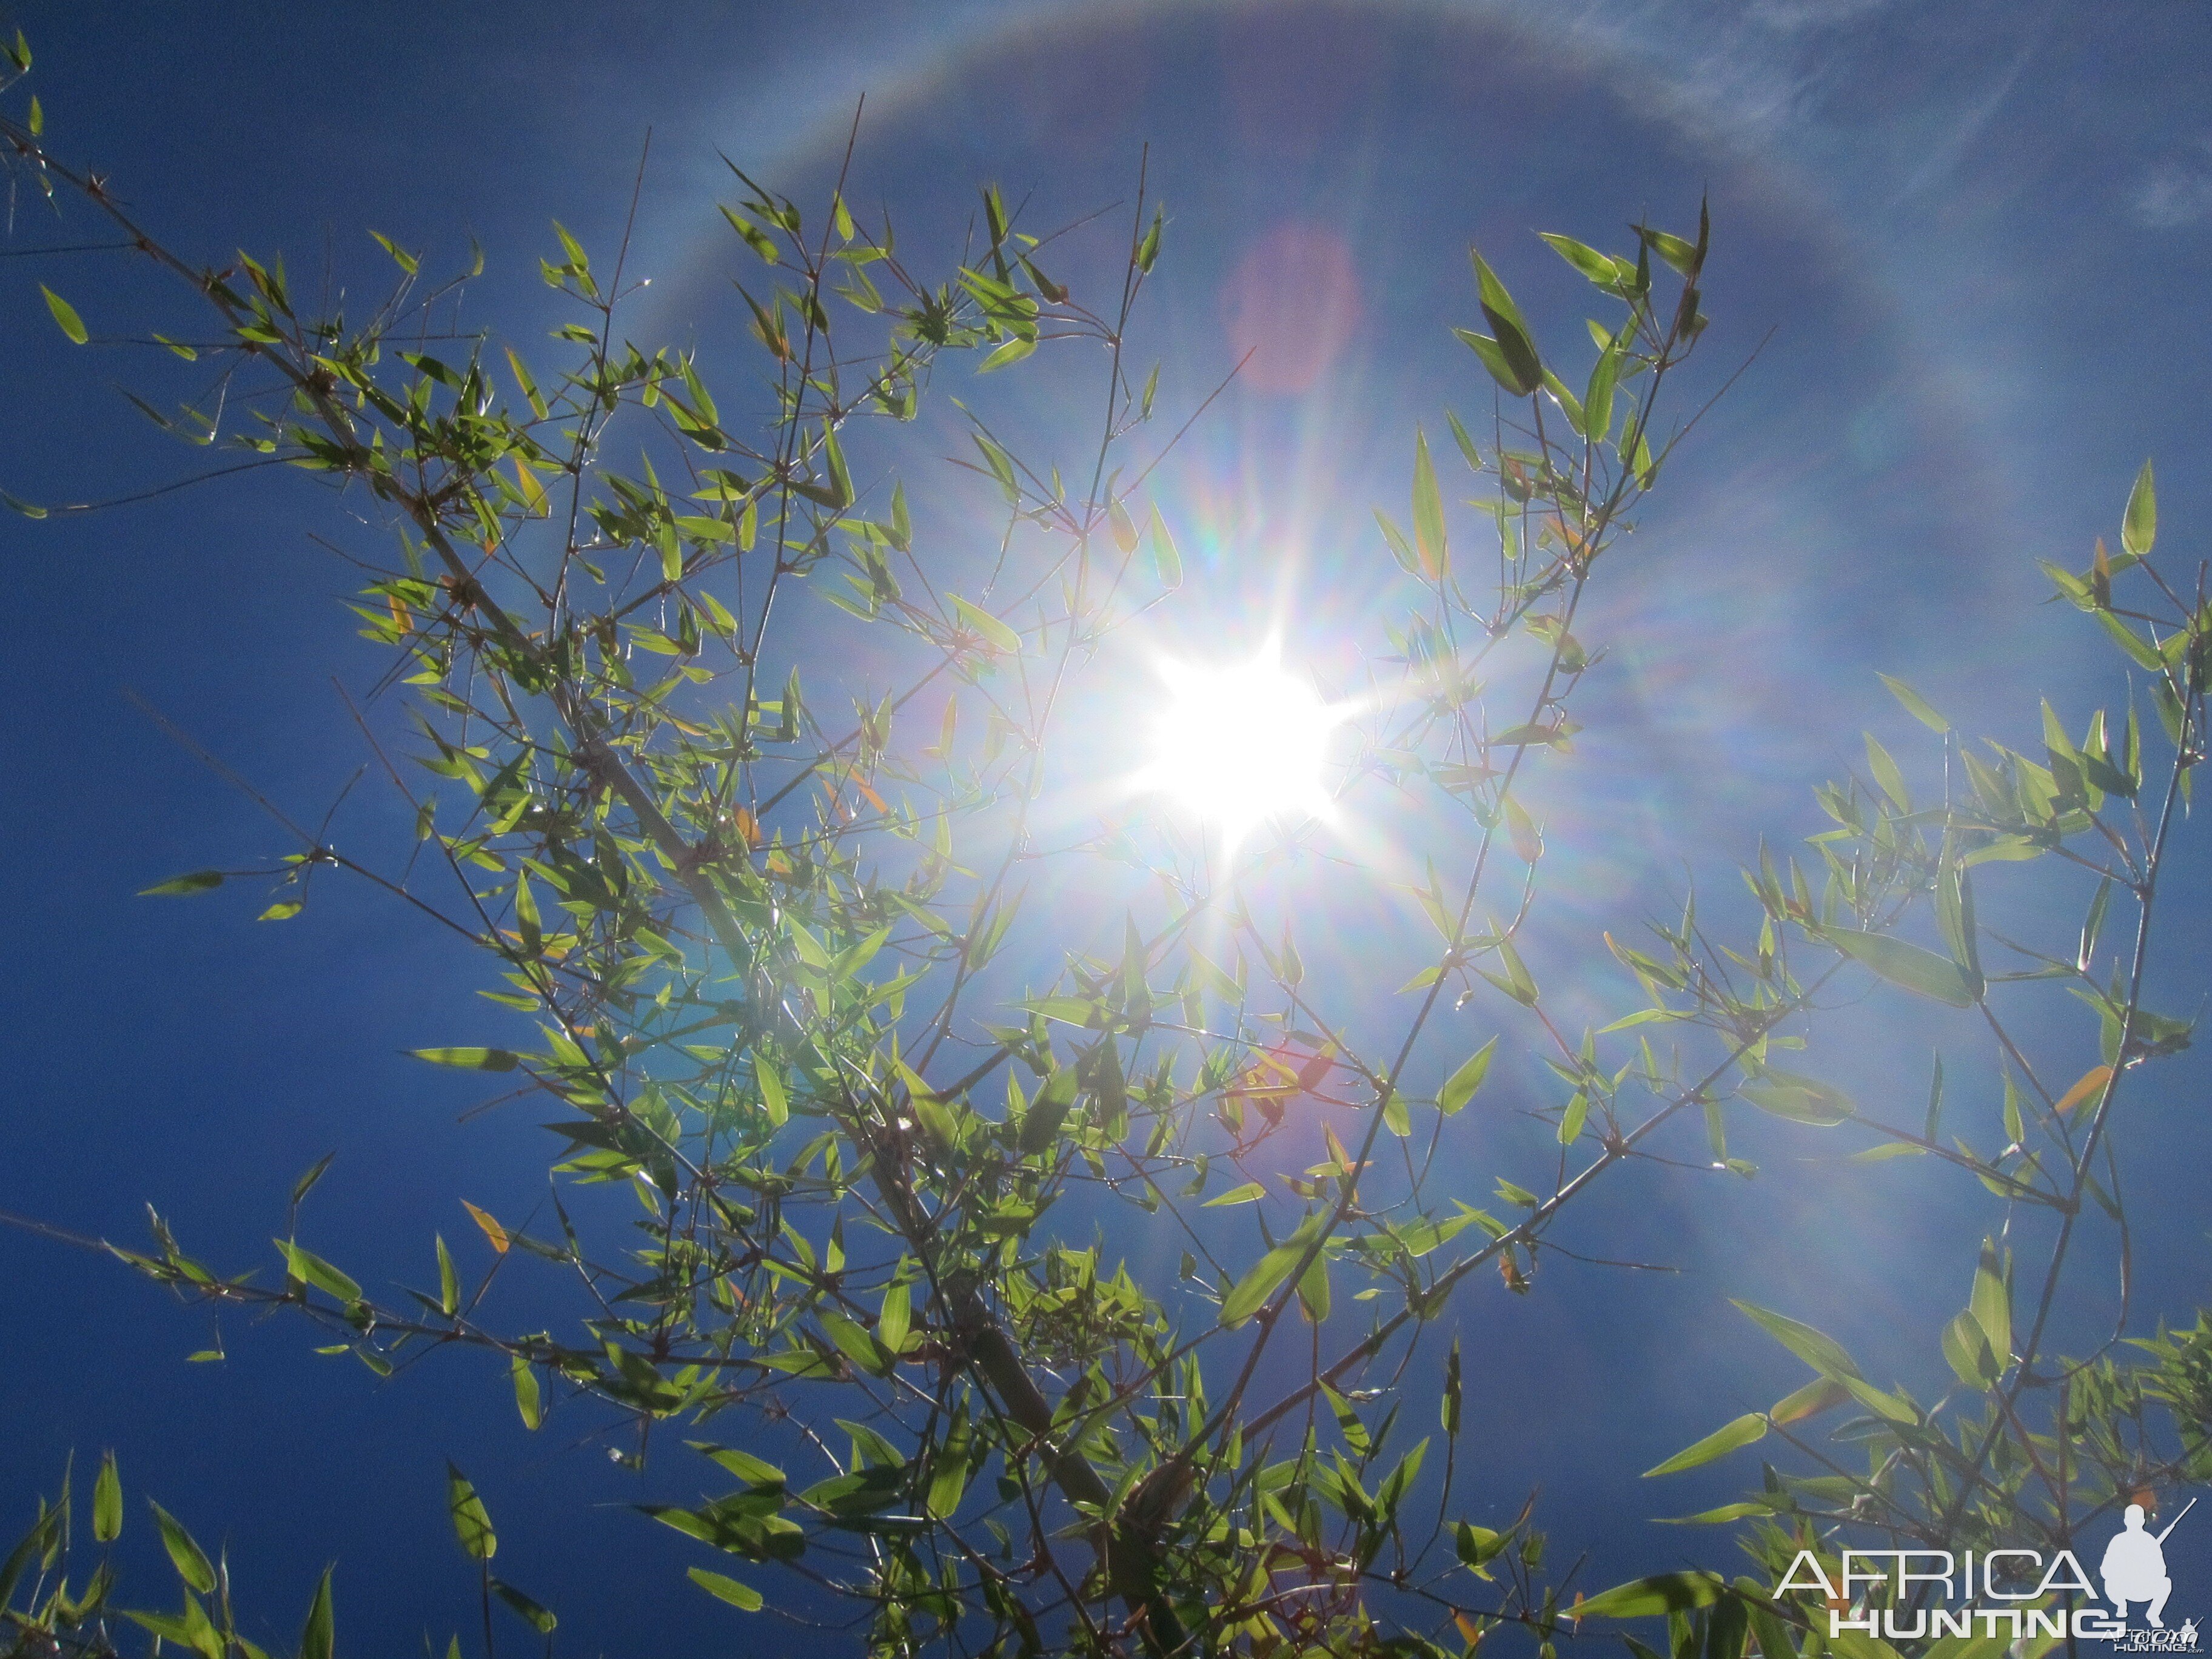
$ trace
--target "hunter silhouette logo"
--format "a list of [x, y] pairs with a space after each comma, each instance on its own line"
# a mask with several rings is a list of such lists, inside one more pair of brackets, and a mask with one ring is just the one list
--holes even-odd
[[[2165, 1631], [2162, 1614], [2172, 1587], [2163, 1554], [2163, 1543], [2197, 1501], [2193, 1498], [2165, 1528], [2154, 1534], [2145, 1530], [2146, 1510], [2141, 1503], [2129, 1503], [2124, 1513], [2123, 1529], [2108, 1542], [2099, 1569], [2106, 1596], [2121, 1624], [2126, 1624], [2130, 1603], [2144, 1602], [2146, 1620], [2150, 1631]], [[2188, 1639], [2185, 1645], [2194, 1648], [2195, 1620], [2190, 1620], [2179, 1634]]]

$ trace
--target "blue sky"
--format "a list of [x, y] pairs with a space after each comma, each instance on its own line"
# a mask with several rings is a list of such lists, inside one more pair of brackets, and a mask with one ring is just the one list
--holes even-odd
[[[2042, 606], [2038, 556], [2079, 562], [2154, 454], [2166, 536], [2188, 547], [2212, 515], [2201, 285], [2212, 246], [2212, 6], [2193, 0], [1249, 5], [910, 3], [301, 7], [20, 3], [52, 137], [194, 255], [284, 249], [295, 272], [364, 270], [365, 226], [453, 256], [473, 233], [493, 256], [470, 315], [526, 335], [554, 319], [533, 265], [556, 216], [597, 246], [617, 232], [647, 127], [653, 130], [636, 259], [655, 276], [653, 326], [728, 325], [720, 149], [799, 196], [822, 187], [865, 92], [858, 179], [925, 234], [956, 223], [985, 177], [1054, 222], [1127, 195], [1141, 144], [1174, 218], [1153, 327], [1165, 402], [1189, 404], [1255, 338], [1280, 367], [1223, 400], [1177, 476], [1196, 519], [1197, 635], [1281, 619], [1316, 653], [1370, 614], [1352, 556], [1375, 501], [1401, 512], [1413, 426], [1488, 397], [1443, 327], [1473, 310], [1463, 250], [1478, 239], [1545, 328], [1573, 328], [1574, 288], [1529, 232], [1613, 240], [1640, 213], [1680, 226], [1712, 194], [1711, 359], [1759, 359], [1702, 427], [1640, 536], [1650, 565], [1602, 612], [1620, 653], [1598, 696], [1641, 766], [1561, 785], [1581, 823], [1569, 913], [1596, 925], [1663, 890], [1668, 857], [1702, 848], [1703, 872], [1814, 828], [1805, 787], [1851, 763], [1863, 725], [1904, 735], [1873, 672], [1903, 673], [1966, 722], [2027, 742], [2039, 691], [2081, 715], [2110, 682], [2077, 619]], [[134, 1240], [150, 1200], [214, 1261], [261, 1260], [294, 1176], [337, 1150], [311, 1212], [320, 1239], [364, 1277], [427, 1279], [430, 1231], [465, 1232], [457, 1196], [520, 1214], [542, 1190], [541, 1136], [517, 1119], [456, 1120], [473, 1097], [398, 1051], [465, 1038], [473, 968], [392, 907], [331, 886], [298, 922], [258, 927], [242, 898], [169, 906], [130, 895], [185, 868], [249, 864], [283, 848], [264, 818], [151, 726], [131, 690], [294, 811], [318, 814], [362, 759], [332, 678], [357, 687], [376, 672], [341, 606], [350, 574], [307, 535], [358, 533], [296, 482], [251, 479], [82, 520], [0, 523], [11, 685], [0, 795], [14, 854], [0, 912], [15, 1059], [0, 1105], [0, 1209]], [[96, 1258], [0, 1232], [0, 1517], [97, 1449], [238, 1557], [244, 1594], [289, 1634], [315, 1570], [335, 1556], [348, 1641], [395, 1648], [465, 1619], [469, 1581], [445, 1528], [440, 1462], [453, 1455], [483, 1485], [514, 1581], [561, 1608], [565, 1651], [623, 1653], [710, 1636], [748, 1652], [789, 1652], [788, 1632], [732, 1624], [695, 1592], [599, 1449], [525, 1434], [490, 1368], [456, 1358], [382, 1385], [287, 1324], [226, 1327], [224, 1364], [185, 1365], [210, 1327]], [[1731, 1293], [1832, 1319], [1902, 1376], [1926, 1364], [1990, 1215], [1943, 1182], [1791, 1171], [1780, 1154], [1773, 1180], [1722, 1194], [1646, 1176], [1623, 1189], [1603, 1234], [1688, 1270], [1660, 1284], [1562, 1272], [1534, 1299], [1485, 1298], [1464, 1327], [1494, 1443], [1485, 1499], [1506, 1513], [1539, 1481], [1559, 1542], [1592, 1545], [1600, 1583], [1678, 1561], [1682, 1535], [1642, 1524], [1728, 1490], [1736, 1471], [1659, 1493], [1624, 1476], [1791, 1382], [1790, 1364], [1716, 1320]], [[52, 502], [127, 492], [190, 469], [114, 392], [137, 363], [70, 352], [37, 300], [44, 280], [100, 325], [149, 296], [142, 273], [89, 258], [0, 261], [0, 335], [11, 370], [0, 487]], [[2190, 1309], [2203, 1284], [2200, 1060], [2185, 1056], [2122, 1132], [2140, 1167], [2147, 1305]], [[1923, 1036], [1888, 1030], [1847, 1065], [1863, 1096], [1924, 1090]], [[2202, 934], [2204, 860], [2185, 843], [2177, 939]], [[1281, 315], [1318, 292], [1332, 310], [1324, 347], [1286, 339]], [[73, 239], [29, 198], [15, 203], [11, 247]], [[1841, 1260], [1834, 1243], [1872, 1208], [1883, 1243]], [[1052, 384], [1033, 378], [1009, 404], [1049, 427]], [[599, 1574], [647, 1587], [626, 1606], [579, 1589]], [[358, 835], [390, 830], [364, 798]]]

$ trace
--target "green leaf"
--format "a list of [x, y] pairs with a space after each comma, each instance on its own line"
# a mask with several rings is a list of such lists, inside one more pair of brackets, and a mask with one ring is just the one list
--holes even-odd
[[0, 1564], [0, 1609], [7, 1607], [20, 1580], [32, 1561], [44, 1554], [58, 1534], [63, 1513], [58, 1509], [45, 1511]]
[[1180, 587], [1182, 579], [1182, 564], [1178, 550], [1156, 505], [1152, 511], [1148, 525], [1150, 549], [1157, 573], [1164, 587], [1171, 591]]
[[1455, 1115], [1470, 1101], [1483, 1085], [1492, 1061], [1498, 1040], [1494, 1036], [1454, 1073], [1443, 1086], [1438, 1099], [1439, 1110], [1445, 1115]]
[[356, 1281], [320, 1257], [286, 1239], [272, 1240], [285, 1257], [290, 1275], [307, 1285], [319, 1288], [343, 1302], [352, 1303], [362, 1300], [362, 1289]]
[[1479, 284], [1479, 303], [1495, 332], [1495, 345], [1510, 375], [1500, 381], [1517, 395], [1529, 395], [1542, 383], [1543, 371], [1527, 324], [1512, 297], [1478, 252], [1469, 249]]
[[1446, 410], [1446, 419], [1463, 459], [1470, 471], [1479, 475], [1482, 471], [1481, 459], [1477, 447], [1455, 412]]
[[203, 1594], [212, 1594], [216, 1584], [216, 1571], [205, 1554], [182, 1524], [156, 1503], [149, 1501], [165, 1548], [179, 1576], [187, 1585]]
[[1739, 1501], [1687, 1516], [1661, 1518], [1657, 1523], [1670, 1525], [1715, 1525], [1726, 1524], [1756, 1516], [1768, 1515], [1773, 1512], [1770, 1504], [1755, 1501]]
[[1539, 233], [1539, 237], [1578, 272], [1593, 283], [1609, 286], [1620, 281], [1620, 273], [1610, 257], [1572, 238], [1553, 233]]
[[951, 601], [957, 617], [968, 630], [978, 635], [998, 650], [1009, 654], [1019, 654], [1021, 647], [1020, 637], [1012, 628], [995, 616], [956, 594]]
[[1842, 1346], [1814, 1327], [1746, 1302], [1731, 1298], [1734, 1305], [1763, 1328], [1782, 1345], [1825, 1377], [1844, 1384], [1861, 1377], [1857, 1368]]
[[417, 258], [405, 251], [385, 235], [372, 229], [368, 233], [406, 276], [412, 276], [417, 273], [419, 264]]
[[296, 1180], [291, 1191], [289, 1203], [295, 1209], [315, 1187], [334, 1161], [336, 1154], [334, 1151], [322, 1156]]
[[1441, 580], [1449, 568], [1448, 543], [1441, 498], [1425, 432], [1418, 431], [1413, 488], [1413, 513], [1415, 547], [1423, 574], [1431, 580]]
[[882, 1300], [876, 1333], [876, 1339], [888, 1352], [895, 1356], [904, 1352], [911, 1324], [911, 1299], [908, 1287], [902, 1283], [894, 1285], [886, 1289]]
[[1899, 812], [1909, 813], [1912, 811], [1910, 793], [1901, 771], [1889, 754], [1870, 732], [1863, 733], [1870, 772], [1879, 787]]
[[1268, 1252], [1232, 1286], [1220, 1310], [1219, 1322], [1224, 1328], [1234, 1328], [1252, 1318], [1290, 1277], [1320, 1231], [1323, 1218], [1310, 1218], [1291, 1237]]
[[1668, 1474], [1707, 1463], [1765, 1437], [1769, 1424], [1762, 1413], [1747, 1413], [1644, 1473], [1645, 1478]]
[[1137, 247], [1134, 258], [1137, 268], [1144, 274], [1150, 275], [1158, 257], [1164, 226], [1164, 208], [1157, 208], [1152, 224]]
[[2001, 1370], [2009, 1363], [2012, 1340], [2009, 1293], [2003, 1273], [2002, 1260], [1992, 1240], [1984, 1239], [1978, 1265], [1969, 1309], [1983, 1331]]
[[1853, 1103], [1840, 1091], [1807, 1077], [1771, 1069], [1758, 1079], [1743, 1084], [1738, 1092], [1748, 1102], [1770, 1114], [1813, 1127], [1834, 1127], [1855, 1116]]
[[1238, 1206], [1259, 1200], [1265, 1196], [1267, 1188], [1261, 1182], [1249, 1182], [1206, 1201], [1200, 1207], [1223, 1207]]
[[750, 1586], [721, 1574], [696, 1566], [688, 1569], [688, 1576], [693, 1582], [719, 1599], [744, 1611], [758, 1611], [764, 1604], [762, 1595]]
[[305, 1622], [300, 1644], [300, 1659], [332, 1659], [334, 1646], [334, 1618], [331, 1592], [332, 1567], [326, 1567], [319, 1583]]
[[222, 885], [225, 878], [222, 872], [214, 870], [201, 870], [185, 874], [139, 890], [138, 896], [187, 896], [210, 890]]
[[69, 303], [42, 284], [40, 289], [49, 310], [63, 333], [74, 343], [83, 346], [88, 341], [88, 332], [77, 313]]
[[1618, 1585], [1562, 1610], [1575, 1618], [1601, 1617], [1624, 1619], [1656, 1616], [1708, 1606], [1718, 1600], [1725, 1588], [1723, 1581], [1711, 1573], [1686, 1571], [1650, 1576]]
[[[2139, 559], [2147, 556], [2151, 550], [2155, 538], [2157, 514], [2152, 463], [2146, 459], [2132, 487], [2124, 518], [2121, 540], [2124, 550]], [[49, 304], [58, 304], [49, 294]], [[82, 343], [82, 333], [75, 337]]]
[[1959, 1313], [1947, 1324], [1942, 1334], [1941, 1346], [1947, 1361], [1965, 1384], [1986, 1392], [2000, 1380], [2003, 1369], [1990, 1346], [1985, 1332], [1971, 1309]]
[[93, 1528], [94, 1540], [105, 1544], [118, 1538], [123, 1522], [123, 1498], [115, 1455], [112, 1450], [105, 1453], [94, 1489]]
[[1843, 1404], [1850, 1396], [1850, 1390], [1832, 1378], [1820, 1376], [1795, 1390], [1769, 1409], [1766, 1415], [1771, 1423], [1779, 1425], [1805, 1421]]
[[1877, 676], [1905, 708], [1923, 723], [1940, 734], [1950, 731], [1948, 720], [1939, 714], [1905, 682], [1886, 674]]
[[869, 1331], [848, 1316], [826, 1309], [817, 1315], [822, 1329], [832, 1344], [859, 1368], [875, 1376], [888, 1372], [887, 1357]]
[[1076, 1098], [1080, 1080], [1076, 1069], [1073, 1065], [1059, 1067], [1052, 1074], [1023, 1117], [1018, 1139], [1018, 1150], [1026, 1157], [1043, 1152], [1054, 1144], [1061, 1125]]
[[929, 1513], [940, 1520], [949, 1520], [957, 1513], [971, 1475], [972, 1431], [964, 1405], [957, 1411], [931, 1461], [931, 1477], [924, 1501]]
[[557, 1626], [557, 1619], [553, 1613], [517, 1589], [495, 1578], [490, 1581], [490, 1588], [501, 1601], [538, 1632], [550, 1635]]
[[511, 1370], [518, 1411], [526, 1428], [533, 1431], [539, 1428], [543, 1419], [541, 1389], [534, 1368], [524, 1355], [517, 1353], [511, 1357]]
[[757, 1492], [781, 1491], [787, 1483], [786, 1472], [750, 1454], [708, 1443], [686, 1443]]
[[1585, 430], [1593, 443], [1603, 443], [1611, 433], [1615, 389], [1622, 356], [1618, 347], [1610, 346], [1602, 350], [1587, 384], [1583, 401]]
[[467, 1558], [479, 1563], [489, 1561], [496, 1553], [497, 1538], [486, 1509], [471, 1482], [448, 1461], [447, 1500], [450, 1517], [459, 1542]]
[[441, 1309], [449, 1318], [458, 1312], [459, 1305], [459, 1294], [457, 1273], [449, 1251], [441, 1234], [434, 1237], [440, 1273]]
[[514, 1071], [520, 1059], [514, 1052], [501, 1048], [474, 1047], [425, 1048], [410, 1051], [414, 1056], [432, 1063], [460, 1068], [491, 1072]]
[[1823, 928], [1821, 937], [1873, 969], [1881, 977], [1907, 990], [1957, 1007], [1972, 1007], [1978, 999], [1965, 969], [1947, 957], [1893, 937], [1839, 927]]
[[1518, 368], [1497, 339], [1465, 328], [1454, 327], [1453, 333], [1473, 350], [1501, 388], [1517, 397], [1528, 395], [1540, 382], [1540, 373], [1524, 380]]
[[2098, 621], [2137, 665], [2154, 673], [2162, 672], [2165, 665], [2158, 650], [2126, 623], [2111, 611], [2100, 609], [2096, 613]]
[[788, 1120], [788, 1100], [784, 1081], [780, 1073], [773, 1065], [756, 1060], [755, 1079], [761, 1095], [763, 1108], [772, 1127], [780, 1127]]
[[1036, 338], [1014, 337], [1006, 340], [987, 356], [978, 368], [977, 373], [988, 373], [1025, 358], [1037, 348]]

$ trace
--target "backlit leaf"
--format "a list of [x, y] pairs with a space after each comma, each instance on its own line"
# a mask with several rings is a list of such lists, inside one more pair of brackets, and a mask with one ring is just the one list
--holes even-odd
[[1950, 728], [1948, 720], [1939, 714], [1905, 682], [1886, 674], [1877, 676], [1906, 710], [1923, 723], [1939, 733], [1948, 732]]
[[463, 1206], [482, 1231], [497, 1254], [505, 1255], [509, 1248], [510, 1239], [507, 1230], [485, 1211], [464, 1200]]
[[1972, 1007], [1978, 999], [1965, 969], [1950, 959], [1905, 941], [1885, 935], [1839, 927], [1823, 928], [1821, 937], [1867, 965], [1881, 977], [1911, 992], [1959, 1007]]
[[410, 1051], [414, 1056], [432, 1063], [460, 1068], [492, 1072], [513, 1071], [518, 1063], [518, 1056], [511, 1051], [500, 1048], [477, 1047], [449, 1047], [416, 1049]]
[[2053, 1110], [2063, 1115], [2102, 1091], [2113, 1075], [2113, 1068], [2107, 1065], [2100, 1065], [2090, 1069], [2055, 1103]]
[[360, 1301], [362, 1293], [357, 1282], [316, 1255], [288, 1240], [273, 1240], [285, 1257], [290, 1274], [306, 1284], [319, 1288], [342, 1301], [350, 1303]]
[[225, 878], [222, 872], [212, 870], [203, 870], [187, 873], [140, 890], [137, 896], [186, 896], [210, 890], [222, 885]]
[[1734, 1305], [1764, 1328], [1790, 1352], [1824, 1376], [1840, 1384], [1859, 1377], [1858, 1369], [1841, 1345], [1812, 1326], [1741, 1300], [1731, 1298]]
[[300, 1659], [332, 1659], [334, 1646], [334, 1615], [331, 1590], [332, 1567], [326, 1566], [320, 1578], [304, 1625], [300, 1646]]
[[476, 1562], [487, 1562], [495, 1555], [498, 1540], [487, 1511], [471, 1483], [448, 1461], [447, 1498], [449, 1513], [458, 1541], [467, 1557]]
[[1002, 620], [960, 596], [951, 596], [951, 604], [957, 617], [967, 630], [979, 636], [996, 649], [1009, 654], [1019, 654], [1022, 641], [1015, 630]]
[[1156, 570], [1163, 586], [1171, 591], [1180, 587], [1182, 578], [1182, 564], [1178, 550], [1156, 505], [1152, 511], [1148, 525], [1150, 549]]
[[687, 1570], [690, 1580], [719, 1599], [744, 1611], [758, 1611], [764, 1604], [763, 1596], [757, 1590], [732, 1578], [700, 1567], [693, 1566]]
[[1722, 1580], [1711, 1573], [1684, 1571], [1646, 1577], [1621, 1584], [1577, 1602], [1565, 1610], [1571, 1619], [1601, 1617], [1621, 1619], [1662, 1616], [1675, 1612], [1708, 1606], [1718, 1600], [1726, 1587]]
[[539, 1633], [550, 1634], [557, 1627], [557, 1619], [553, 1613], [517, 1589], [495, 1578], [489, 1586], [501, 1601]]
[[518, 1412], [526, 1429], [536, 1431], [543, 1421], [541, 1388], [533, 1366], [521, 1353], [511, 1357], [511, 1369]]
[[40, 289], [49, 310], [62, 331], [72, 343], [81, 345], [87, 343], [88, 332], [77, 313], [69, 303], [42, 284]]
[[203, 1594], [212, 1594], [216, 1583], [216, 1571], [207, 1557], [183, 1525], [157, 1504], [149, 1502], [164, 1547], [179, 1575], [187, 1585]]
[[2138, 558], [2146, 557], [2152, 550], [2156, 532], [2157, 512], [2152, 463], [2146, 459], [2132, 487], [2124, 518], [2121, 543], [2126, 551]]
[[1644, 1478], [1667, 1474], [1702, 1465], [1764, 1437], [1768, 1427], [1766, 1418], [1760, 1413], [1750, 1413], [1742, 1415], [1645, 1472]]
[[1417, 432], [1413, 492], [1414, 543], [1423, 574], [1432, 580], [1441, 580], [1448, 568], [1448, 546], [1441, 498], [1425, 433]]
[[123, 1499], [115, 1456], [112, 1450], [104, 1455], [95, 1484], [94, 1494], [93, 1528], [94, 1540], [103, 1543], [112, 1542], [119, 1535], [123, 1521]]
[[1446, 1115], [1454, 1115], [1464, 1107], [1480, 1088], [1486, 1076], [1498, 1041], [1494, 1036], [1455, 1071], [1444, 1085], [1438, 1096], [1439, 1109]]

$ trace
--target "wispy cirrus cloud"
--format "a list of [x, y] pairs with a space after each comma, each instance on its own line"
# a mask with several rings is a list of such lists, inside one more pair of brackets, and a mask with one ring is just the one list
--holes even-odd
[[2153, 228], [2172, 228], [2191, 224], [2212, 216], [2212, 134], [2199, 137], [2187, 153], [2163, 160], [2149, 169], [2137, 183], [2130, 205], [2136, 221]]

